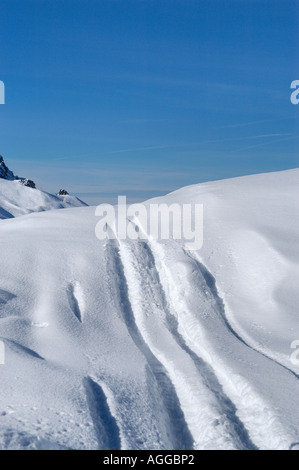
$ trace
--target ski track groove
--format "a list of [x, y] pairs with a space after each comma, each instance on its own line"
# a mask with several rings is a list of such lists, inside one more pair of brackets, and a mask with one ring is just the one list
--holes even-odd
[[[234, 330], [226, 319], [225, 307], [223, 302], [218, 293], [216, 286], [216, 282], [214, 278], [204, 266], [188, 252], [188, 253], [183, 249], [184, 255], [189, 257], [196, 265], [198, 271], [202, 276], [211, 295], [218, 308], [214, 308], [212, 304], [211, 305], [219, 319], [224, 323], [224, 325], [235, 338], [254, 353], [260, 355], [286, 370], [298, 379], [298, 377], [294, 372], [273, 359], [267, 356], [258, 350], [256, 350], [245, 342]], [[250, 415], [248, 421], [244, 413], [241, 419], [246, 430], [248, 436], [250, 435], [252, 439], [260, 441], [257, 448], [263, 448], [264, 444], [261, 440], [261, 438], [257, 433], [253, 432]], [[164, 264], [163, 270], [166, 277], [170, 276], [165, 261], [162, 260], [162, 267]], [[218, 373], [213, 366], [209, 364], [215, 375], [217, 377]], [[185, 335], [186, 340], [190, 340], [192, 344], [192, 340], [185, 331]], [[223, 310], [219, 313], [219, 302]], [[239, 410], [236, 405], [236, 410], [239, 414], [243, 408]], [[275, 426], [280, 425], [279, 420], [277, 420]], [[164, 252], [165, 256], [165, 249], [159, 244]], [[285, 441], [284, 446], [290, 446]], [[199, 288], [194, 285], [194, 290]], [[261, 398], [257, 394], [256, 398]], [[215, 286], [215, 290], [213, 290], [213, 285]], [[159, 256], [163, 257], [160, 252]], [[169, 292], [167, 288], [165, 292]], [[184, 307], [188, 310], [188, 306]], [[151, 244], [153, 242], [147, 242]], [[152, 251], [155, 251], [155, 247]], [[281, 427], [279, 431], [281, 433]], [[196, 355], [196, 353], [192, 350]]]
[[40, 355], [35, 351], [25, 346], [24, 346], [18, 342], [10, 339], [4, 338], [0, 338], [0, 339], [14, 350], [19, 353], [24, 353], [24, 354], [32, 357], [32, 358], [44, 361], [46, 359]]
[[194, 441], [187, 424], [177, 396], [175, 388], [171, 381], [165, 368], [152, 352], [147, 344], [144, 340], [137, 326], [132, 306], [129, 297], [128, 286], [120, 253], [120, 248], [118, 240], [112, 240], [110, 239], [107, 244], [108, 254], [114, 265], [114, 269], [118, 279], [117, 284], [122, 316], [132, 339], [146, 360], [158, 387], [160, 394], [160, 399], [163, 404], [167, 421], [168, 438], [173, 450], [192, 450], [194, 445]]
[[299, 380], [299, 374], [297, 374], [286, 366], [273, 358], [272, 358], [262, 351], [252, 346], [244, 339], [238, 334], [234, 328], [230, 323], [226, 315], [224, 303], [218, 292], [216, 285], [216, 281], [214, 277], [208, 270], [199, 260], [192, 256], [184, 250], [186, 256], [187, 256], [193, 260], [204, 279], [214, 299], [217, 306], [217, 310], [219, 313], [226, 327], [235, 338], [248, 348], [254, 352], [262, 356], [271, 361], [291, 374]]
[[149, 261], [151, 266], [155, 273], [155, 276], [158, 281], [158, 287], [160, 292], [160, 296], [166, 317], [169, 330], [180, 347], [183, 350], [187, 353], [193, 362], [199, 374], [203, 379], [207, 387], [214, 395], [222, 410], [224, 417], [230, 422], [236, 445], [246, 450], [258, 450], [254, 443], [250, 440], [249, 433], [242, 422], [237, 415], [237, 409], [234, 404], [224, 392], [222, 386], [218, 380], [216, 375], [209, 364], [208, 364], [200, 357], [196, 353], [190, 349], [185, 340], [178, 330], [179, 326], [176, 317], [171, 312], [170, 304], [167, 300], [165, 291], [161, 282], [154, 255], [150, 247], [149, 243], [141, 242], [142, 248], [147, 251]]
[[[222, 386], [218, 380], [216, 375], [211, 366], [207, 363], [188, 347], [185, 340], [178, 330], [178, 323], [176, 317], [171, 312], [170, 304], [167, 300], [165, 291], [161, 282], [159, 272], [156, 265], [155, 257], [148, 241], [137, 240], [134, 245], [140, 247], [140, 253], [139, 260], [144, 261], [144, 266], [145, 270], [151, 273], [152, 281], [158, 291], [158, 297], [160, 301], [166, 317], [167, 326], [175, 341], [180, 348], [189, 356], [205, 385], [214, 396], [220, 408], [223, 417], [230, 427], [230, 434], [235, 446], [240, 449], [249, 450], [259, 450], [250, 439], [249, 434], [244, 424], [237, 415], [237, 408], [224, 392]], [[131, 221], [132, 224], [136, 227], [138, 232], [142, 231], [138, 225]]]
[[18, 297], [10, 292], [0, 289], [0, 306], [3, 305], [5, 305], [10, 301]]
[[289, 450], [293, 450], [294, 448], [298, 446], [299, 448], [299, 442], [295, 442], [291, 444]]
[[89, 376], [84, 379], [83, 383], [86, 393], [86, 398], [91, 418], [93, 422], [96, 436], [98, 443], [98, 450], [121, 450], [121, 444], [120, 431], [117, 422], [110, 409], [107, 397], [101, 385]]

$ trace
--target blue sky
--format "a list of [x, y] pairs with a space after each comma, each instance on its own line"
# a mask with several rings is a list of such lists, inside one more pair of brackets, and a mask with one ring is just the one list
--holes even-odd
[[298, 35], [299, 1], [285, 0], [0, 0], [0, 78], [6, 85], [6, 104], [0, 106], [0, 153], [17, 174], [34, 179], [44, 190], [53, 191], [63, 187], [89, 201], [114, 200], [116, 194], [126, 194], [133, 200], [162, 194], [188, 184], [240, 175], [299, 167], [299, 107], [290, 103], [290, 83], [299, 77], [298, 56], [299, 40]]

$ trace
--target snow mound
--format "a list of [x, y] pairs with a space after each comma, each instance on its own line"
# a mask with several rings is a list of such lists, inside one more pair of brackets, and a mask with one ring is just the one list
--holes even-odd
[[[90, 207], [31, 214], [19, 218], [0, 221], [1, 270], [0, 275], [0, 339], [5, 345], [5, 364], [0, 366], [0, 449], [295, 449], [299, 441], [299, 367], [291, 362], [291, 343], [299, 339], [298, 320], [299, 243], [298, 192], [299, 169], [194, 185], [146, 203], [204, 204], [204, 246], [199, 252], [187, 252], [178, 240], [157, 241], [99, 240], [95, 237], [95, 209]], [[0, 182], [6, 198], [20, 190], [17, 208], [32, 204], [34, 208], [45, 205], [45, 194], [9, 181]], [[12, 207], [5, 206], [2, 211], [12, 212]]]

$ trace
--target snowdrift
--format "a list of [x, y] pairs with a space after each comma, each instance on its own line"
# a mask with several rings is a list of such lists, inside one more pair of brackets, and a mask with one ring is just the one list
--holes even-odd
[[[295, 449], [299, 447], [299, 368], [290, 360], [292, 341], [299, 340], [298, 319], [299, 252], [298, 189], [299, 169], [282, 172], [245, 177], [190, 186], [150, 202], [202, 203], [204, 207], [204, 246], [199, 252], [188, 252], [180, 242], [172, 240], [162, 241], [97, 240], [94, 232], [97, 221], [94, 208], [85, 207], [32, 214], [0, 221], [1, 266], [0, 271], [0, 339], [5, 345], [5, 365], [0, 365], [0, 449]], [[40, 200], [32, 202], [30, 189], [19, 185], [21, 209], [1, 203], [2, 210], [11, 213], [45, 206], [47, 196], [40, 194]], [[19, 183], [0, 181], [1, 201], [7, 201], [10, 188]]]

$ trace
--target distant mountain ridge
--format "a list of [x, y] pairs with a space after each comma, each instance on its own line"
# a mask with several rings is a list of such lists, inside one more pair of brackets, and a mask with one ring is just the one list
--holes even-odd
[[12, 181], [14, 180], [18, 180], [19, 178], [16, 176], [14, 174], [7, 166], [4, 161], [4, 159], [0, 154], [0, 178]]
[[0, 156], [0, 219], [12, 218], [24, 215], [30, 213], [58, 209], [78, 207], [86, 206], [88, 205], [75, 196], [71, 196], [64, 190], [60, 190], [58, 195], [49, 194], [36, 188], [34, 181], [16, 176], [6, 165], [2, 156]]

